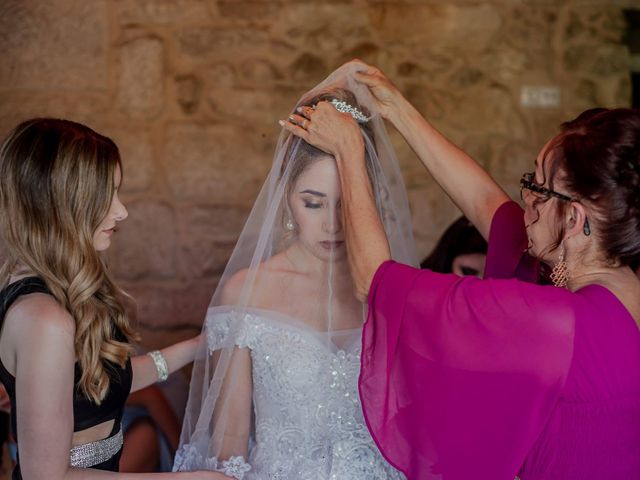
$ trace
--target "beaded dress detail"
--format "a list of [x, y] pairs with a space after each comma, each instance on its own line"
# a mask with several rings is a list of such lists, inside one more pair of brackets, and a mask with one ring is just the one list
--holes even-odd
[[237, 456], [224, 464], [213, 457], [205, 458], [197, 446], [185, 443], [175, 457], [177, 470], [215, 469], [245, 480], [262, 479], [400, 479], [405, 478], [387, 463], [379, 453], [365, 425], [357, 390], [357, 381], [360, 365], [360, 335], [349, 335], [348, 343], [338, 347], [322, 332], [314, 331], [294, 320], [278, 313], [264, 311], [241, 314], [220, 307], [210, 309], [205, 328], [208, 347], [211, 352], [232, 344], [250, 349], [253, 369], [253, 398], [255, 413], [255, 432], [247, 461]]

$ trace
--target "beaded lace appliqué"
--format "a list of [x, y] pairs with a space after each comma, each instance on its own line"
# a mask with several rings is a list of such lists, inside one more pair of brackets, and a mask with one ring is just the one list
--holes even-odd
[[[246, 480], [270, 479], [277, 480], [309, 479], [320, 480], [354, 480], [359, 479], [400, 480], [404, 478], [401, 473], [389, 466], [378, 451], [366, 427], [360, 405], [357, 389], [357, 380], [360, 363], [360, 342], [356, 340], [350, 348], [337, 349], [315, 332], [307, 330], [254, 314], [246, 314], [240, 318], [234, 313], [213, 315], [207, 322], [207, 340], [210, 351], [231, 346], [248, 347], [251, 351], [254, 393], [255, 433], [247, 460], [236, 460], [239, 468], [245, 469], [239, 478]], [[191, 470], [204, 461], [197, 450], [191, 452], [186, 444], [176, 456], [176, 465], [180, 462]], [[223, 465], [216, 458], [207, 460], [215, 470], [222, 471]]]
[[250, 471], [251, 467], [242, 456], [233, 456], [228, 459], [221, 462], [215, 457], [204, 457], [195, 446], [189, 444], [185, 444], [176, 452], [174, 468], [173, 471], [190, 471], [200, 469], [212, 471], [217, 471], [234, 478], [238, 480], [243, 480], [246, 473]]

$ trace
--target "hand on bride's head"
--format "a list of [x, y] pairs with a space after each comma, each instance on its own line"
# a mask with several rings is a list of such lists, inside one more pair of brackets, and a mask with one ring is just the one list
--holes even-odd
[[349, 154], [356, 147], [363, 145], [362, 133], [355, 119], [349, 113], [342, 113], [329, 103], [324, 101], [317, 104], [314, 108], [304, 106], [297, 109], [297, 114], [290, 115], [287, 121], [279, 121], [280, 125], [286, 130], [301, 138], [310, 144], [334, 156]]

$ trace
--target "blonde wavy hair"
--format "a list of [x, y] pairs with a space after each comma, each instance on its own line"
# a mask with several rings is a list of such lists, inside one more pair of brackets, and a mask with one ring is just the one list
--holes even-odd
[[17, 268], [25, 268], [42, 279], [56, 300], [68, 310], [75, 321], [75, 354], [81, 368], [80, 389], [91, 400], [100, 405], [109, 388], [108, 361], [123, 368], [132, 352], [132, 343], [136, 339], [123, 303], [127, 295], [115, 285], [103, 260], [92, 244], [94, 233], [109, 211], [114, 192], [114, 174], [121, 161], [117, 146], [112, 140], [83, 125], [65, 120], [43, 118], [29, 120], [17, 126], [9, 135], [0, 148], [0, 233], [5, 244], [7, 257], [0, 270], [1, 279], [5, 283]]

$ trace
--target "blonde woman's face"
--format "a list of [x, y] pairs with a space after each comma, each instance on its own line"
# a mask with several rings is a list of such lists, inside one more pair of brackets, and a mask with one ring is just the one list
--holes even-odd
[[114, 173], [114, 191], [113, 196], [109, 210], [106, 216], [102, 221], [94, 233], [93, 240], [94, 248], [98, 251], [103, 251], [109, 248], [112, 236], [117, 230], [116, 226], [118, 222], [124, 220], [128, 215], [126, 208], [119, 199], [118, 192], [122, 177], [120, 168], [118, 165]]

